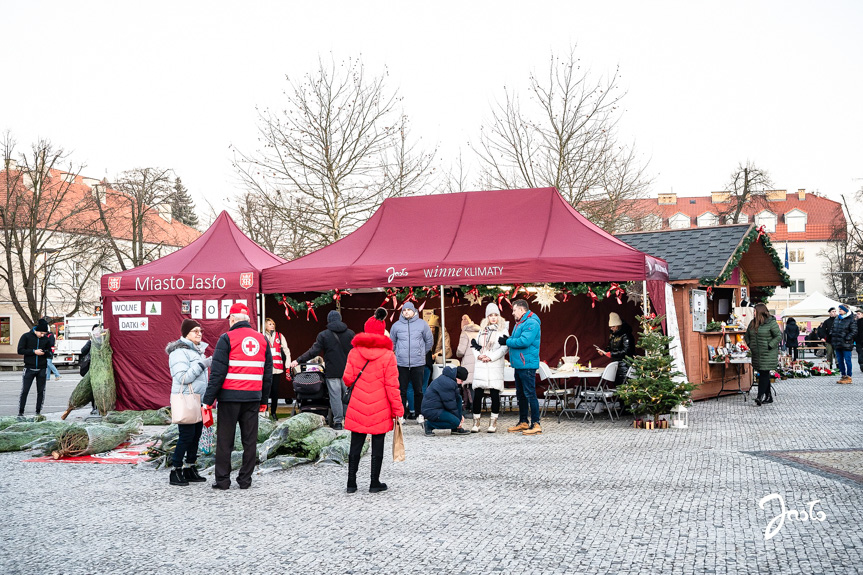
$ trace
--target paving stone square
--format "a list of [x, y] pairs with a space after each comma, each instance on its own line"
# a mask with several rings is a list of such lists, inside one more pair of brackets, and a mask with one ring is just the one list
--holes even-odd
[[[368, 494], [369, 458], [362, 459], [357, 494], [345, 494], [346, 468], [335, 466], [307, 466], [256, 476], [249, 490], [214, 491], [206, 484], [170, 487], [167, 472], [139, 470], [126, 465], [82, 465], [24, 462], [26, 453], [0, 454], [0, 540], [0, 573], [446, 573], [451, 574], [656, 573], [679, 574], [863, 573], [863, 485], [859, 474], [863, 439], [863, 377], [856, 375], [852, 385], [837, 385], [833, 376], [779, 382], [776, 403], [760, 407], [738, 395], [698, 402], [692, 407], [690, 429], [633, 430], [630, 416], [614, 422], [599, 417], [595, 423], [545, 417], [542, 436], [526, 437], [504, 431], [518, 419], [512, 412], [502, 416], [499, 433], [426, 437], [419, 426], [408, 423], [405, 434], [407, 461], [398, 464], [385, 459], [382, 478], [391, 487], [386, 493]], [[760, 499], [778, 493], [788, 513], [777, 534], [765, 540], [765, 530], [781, 509], [778, 498], [759, 507]], [[814, 519], [801, 519], [812, 508]]]

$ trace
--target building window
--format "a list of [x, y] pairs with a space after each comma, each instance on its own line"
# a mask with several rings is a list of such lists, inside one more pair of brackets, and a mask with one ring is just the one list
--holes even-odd
[[795, 232], [800, 233], [805, 232], [807, 220], [807, 215], [803, 212], [799, 210], [795, 210], [785, 215], [785, 219], [787, 227], [787, 230], [790, 234]]
[[805, 280], [792, 280], [791, 282], [790, 293], [794, 293], [801, 294], [805, 293]]
[[11, 317], [7, 316], [0, 316], [0, 345], [11, 345]]
[[635, 231], [635, 223], [631, 217], [623, 216], [619, 218], [615, 227], [617, 233], [623, 233]]
[[[749, 219], [746, 213], [739, 214], [737, 223], [742, 224], [749, 223]], [[726, 224], [733, 224], [733, 214], [726, 216], [725, 221]]]
[[689, 228], [691, 224], [691, 218], [684, 214], [679, 213], [672, 216], [669, 220], [669, 227], [672, 229], [676, 229]]
[[646, 216], [642, 220], [642, 226], [643, 230], [657, 230], [661, 229], [662, 223], [662, 218], [655, 214], [651, 214]]
[[776, 230], [776, 222], [777, 220], [776, 215], [769, 211], [765, 211], [758, 214], [755, 218], [755, 223], [757, 227], [764, 226], [766, 233], [774, 233]]
[[697, 225], [700, 227], [706, 227], [715, 226], [719, 224], [718, 219], [716, 215], [712, 213], [707, 212], [697, 217]]
[[790, 263], [805, 263], [804, 251], [803, 247], [798, 249], [793, 249], [789, 250], [789, 259]]
[[80, 287], [79, 270], [79, 266], [77, 262], [73, 261], [71, 263], [71, 273], [72, 285], [73, 289], [77, 289]]

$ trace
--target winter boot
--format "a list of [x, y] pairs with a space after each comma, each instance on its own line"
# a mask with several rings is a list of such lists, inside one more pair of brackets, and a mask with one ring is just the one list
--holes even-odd
[[371, 479], [369, 491], [371, 493], [375, 493], [387, 490], [387, 484], [380, 482], [380, 474], [382, 466], [383, 457], [382, 455], [376, 456], [373, 455], [371, 459]]
[[480, 427], [481, 415], [479, 415], [473, 414], [474, 424], [470, 431], [473, 433], [477, 433], [480, 431]]
[[522, 435], [532, 435], [541, 434], [542, 430], [539, 421], [530, 425], [530, 427], [522, 432]]
[[190, 483], [193, 482], [197, 483], [200, 482], [206, 482], [205, 478], [201, 477], [196, 466], [193, 463], [189, 466], [183, 468], [183, 474], [186, 481]]
[[346, 492], [349, 493], [355, 493], [357, 490], [357, 486], [356, 477], [358, 469], [359, 461], [359, 457], [355, 462], [351, 456], [348, 463], [348, 478]]
[[169, 481], [170, 485], [181, 486], [188, 486], [189, 482], [186, 480], [185, 475], [182, 468], [173, 468], [171, 472]]
[[491, 417], [489, 426], [487, 430], [488, 433], [495, 433], [496, 431], [496, 426], [498, 415], [499, 414], [491, 414]]
[[526, 422], [519, 422], [518, 424], [507, 429], [508, 432], [521, 432], [528, 429], [530, 425]]

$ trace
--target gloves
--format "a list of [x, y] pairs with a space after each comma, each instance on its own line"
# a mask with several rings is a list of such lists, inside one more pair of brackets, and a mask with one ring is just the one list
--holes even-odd
[[507, 341], [509, 337], [510, 336], [504, 335], [502, 337], [501, 335], [498, 339], [499, 344], [503, 346], [507, 345]]
[[261, 404], [259, 408], [259, 412], [262, 413], [266, 411], [268, 407], [268, 405], [266, 404]]
[[473, 340], [472, 338], [470, 344], [472, 348], [478, 351], [482, 351], [482, 348], [477, 342], [475, 338]]
[[206, 357], [202, 362], [205, 368], [209, 369], [210, 368], [212, 364], [213, 358], [211, 355], [210, 357]]

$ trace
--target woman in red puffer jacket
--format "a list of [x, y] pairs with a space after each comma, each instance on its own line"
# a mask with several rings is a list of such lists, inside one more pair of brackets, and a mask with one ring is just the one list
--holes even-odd
[[344, 428], [352, 432], [349, 458], [347, 492], [352, 493], [357, 491], [356, 476], [367, 433], [372, 435], [371, 475], [370, 492], [374, 493], [386, 490], [387, 486], [379, 481], [383, 458], [383, 447], [385, 434], [393, 429], [393, 419], [404, 416], [404, 409], [401, 399], [396, 359], [393, 349], [392, 340], [384, 335], [386, 311], [379, 307], [373, 317], [366, 321], [364, 331], [352, 339], [353, 349], [349, 352], [343, 378], [346, 386], [351, 389], [351, 396], [345, 416]]

